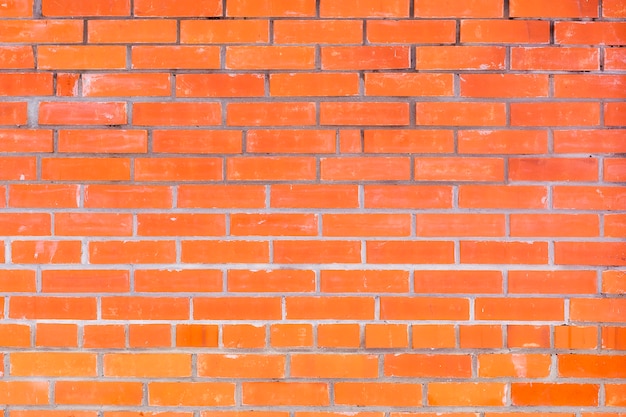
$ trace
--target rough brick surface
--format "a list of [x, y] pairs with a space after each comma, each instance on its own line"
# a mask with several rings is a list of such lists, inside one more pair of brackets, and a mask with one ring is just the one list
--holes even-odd
[[626, 417], [626, 173], [626, 0], [0, 0], [0, 417], [505, 417]]

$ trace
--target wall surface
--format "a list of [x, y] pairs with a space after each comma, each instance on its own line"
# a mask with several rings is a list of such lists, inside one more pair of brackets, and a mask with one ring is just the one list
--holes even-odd
[[626, 417], [626, 159], [626, 0], [0, 0], [0, 417], [434, 417]]

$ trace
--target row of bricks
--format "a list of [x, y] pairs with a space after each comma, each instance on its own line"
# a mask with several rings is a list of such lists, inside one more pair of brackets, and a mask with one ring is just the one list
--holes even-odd
[[335, 264], [419, 264], [450, 265], [454, 264], [479, 265], [489, 264], [622, 266], [626, 264], [626, 243], [618, 241], [559, 241], [555, 242], [533, 241], [461, 241], [458, 246], [452, 241], [432, 240], [371, 240], [364, 242], [353, 240], [275, 240], [270, 242], [261, 240], [184, 240], [179, 243], [173, 240], [124, 240], [88, 241], [84, 250], [82, 241], [64, 240], [12, 241], [10, 260], [4, 245], [0, 247], [0, 262], [35, 264], [43, 263], [104, 265], [109, 264], [218, 264], [222, 263]]
[[[266, 126], [410, 126], [520, 127], [555, 126], [561, 127], [576, 126], [586, 127], [610, 126], [626, 126], [626, 101], [605, 103], [576, 101], [518, 102], [425, 102], [410, 103], [404, 102], [319, 102], [229, 102], [224, 104], [216, 102], [42, 102], [37, 105], [38, 118], [29, 122], [43, 125], [126, 126], [131, 118], [134, 126], [249, 126], [253, 127]], [[0, 107], [0, 125], [23, 126], [29, 123], [28, 102], [1, 102]]]
[[[129, 68], [137, 70], [219, 70], [223, 66], [240, 70], [310, 70], [318, 68], [316, 48], [306, 48], [278, 46], [230, 47], [225, 61], [221, 58], [222, 50], [219, 46], [132, 46], [129, 55], [126, 46], [104, 46], [87, 45], [83, 46], [37, 46], [37, 66], [35, 62], [35, 55], [33, 46], [0, 46], [0, 69], [32, 69], [36, 67], [41, 70], [91, 70], [126, 69], [128, 56], [132, 57]], [[623, 48], [567, 47], [446, 46], [439, 46], [410, 48], [406, 47], [365, 46], [324, 48], [320, 69], [333, 71], [352, 70], [417, 69], [421, 71], [497, 71], [507, 69], [515, 71], [626, 71], [626, 53]], [[71, 84], [76, 77], [71, 75], [63, 81]], [[72, 95], [72, 90], [67, 86], [62, 95]]]
[[113, 44], [117, 43], [190, 44], [269, 44], [384, 44], [388, 43], [407, 44], [436, 44], [481, 43], [506, 44], [622, 45], [626, 40], [623, 33], [626, 23], [621, 21], [611, 22], [580, 22], [537, 20], [485, 20], [481, 19], [441, 20], [272, 20], [251, 19], [239, 20], [189, 20], [155, 19], [109, 20], [69, 20], [48, 19], [44, 20], [4, 20], [0, 25], [4, 32], [0, 36], [0, 41], [8, 43], [56, 43], [60, 44], [73, 43]]
[[[313, 209], [339, 210], [360, 208], [377, 210], [396, 209], [444, 209], [456, 207], [463, 209], [481, 209], [499, 211], [507, 209], [544, 210], [550, 208], [561, 210], [623, 210], [624, 189], [620, 187], [596, 186], [533, 186], [463, 185], [457, 186], [433, 185], [365, 185], [289, 184], [253, 185], [180, 185], [175, 187], [154, 185], [114, 185], [12, 184], [5, 188], [0, 186], [0, 207], [7, 207], [6, 190], [10, 207], [29, 208], [46, 208], [52, 210], [83, 207], [90, 209], [168, 209], [174, 207], [185, 209]], [[50, 214], [14, 212], [0, 215], [2, 233], [8, 235], [48, 235], [51, 222]], [[35, 161], [25, 158], [2, 159], [3, 167], [10, 172], [1, 179], [19, 182], [22, 174], [30, 180], [35, 178], [34, 168], [18, 173], [11, 162], [27, 162], [26, 167], [35, 166]], [[357, 173], [366, 172], [362, 164], [343, 164], [343, 169], [356, 169]], [[87, 159], [77, 170], [97, 166], [98, 160]], [[266, 163], [277, 169], [276, 159], [261, 159], [257, 163]], [[615, 215], [610, 222], [620, 230], [621, 217]], [[97, 219], [89, 219], [89, 213], [84, 213], [86, 228], [93, 221], [97, 227]], [[548, 219], [559, 223], [576, 217], [552, 217]], [[26, 233], [14, 224], [17, 217], [26, 226]], [[74, 213], [74, 222], [78, 228], [82, 222], [79, 213]], [[37, 221], [47, 225], [38, 232]], [[388, 165], [373, 164], [380, 169]], [[253, 175], [249, 179], [259, 179], [259, 175]], [[266, 179], [285, 180], [273, 176]], [[358, 196], [363, 193], [363, 204]], [[57, 181], [65, 178], [50, 178]], [[604, 219], [611, 216], [606, 213]]]
[[[202, 130], [176, 129], [166, 130], [77, 128], [53, 130], [43, 129], [0, 129], [0, 153], [50, 153], [55, 151], [61, 153], [133, 153], [214, 154], [262, 153], [275, 154], [312, 153], [320, 154], [339, 153], [394, 154], [442, 154], [454, 153], [470, 155], [491, 154], [511, 155], [522, 154], [603, 154], [626, 153], [625, 131], [620, 129], [588, 130], [554, 130], [540, 129], [510, 130], [430, 129], [338, 129], [245, 129]], [[549, 166], [560, 162], [548, 158], [536, 161]], [[2, 164], [9, 172], [14, 165], [9, 159], [3, 159]], [[15, 179], [10, 175], [5, 174], [5, 180]], [[614, 158], [608, 165], [620, 163]], [[604, 165], [604, 172], [611, 171], [610, 167]], [[32, 163], [27, 160], [21, 160], [27, 166]]]
[[[72, 77], [72, 96], [91, 97], [167, 97], [173, 95], [178, 98], [195, 98], [214, 97], [218, 98], [255, 97], [349, 97], [362, 95], [374, 97], [409, 97], [416, 100], [421, 97], [502, 98], [517, 98], [622, 99], [626, 98], [626, 75], [520, 74], [468, 74], [456, 75], [449, 73], [374, 73], [366, 72], [362, 78], [358, 73], [280, 73], [267, 76], [263, 74], [178, 74], [174, 77], [168, 73], [131, 73], [65, 74], [57, 76], [57, 95], [66, 85], [59, 85], [59, 78]], [[4, 96], [31, 96], [46, 97], [54, 94], [54, 74], [47, 73], [0, 73], [0, 94]], [[57, 124], [57, 121], [42, 117], [40, 124]], [[46, 112], [51, 104], [43, 103], [39, 111]], [[455, 82], [459, 83], [458, 94], [455, 93]], [[140, 117], [135, 123], [143, 124]]]
[[[605, 181], [610, 184], [598, 184], [610, 194], [620, 195], [619, 190], [610, 188], [611, 183], [624, 181], [626, 163], [620, 158], [608, 158], [601, 161], [594, 158], [520, 158], [476, 157], [417, 157], [385, 156], [362, 157], [266, 156], [251, 155], [222, 157], [116, 157], [42, 157], [0, 157], [4, 170], [0, 177], [4, 181], [112, 181], [160, 182], [167, 181], [191, 182], [250, 181], [357, 181], [490, 182], [494, 183], [515, 182], [552, 182], [575, 181], [582, 183]], [[28, 194], [47, 194], [50, 201], [65, 200], [64, 207], [76, 207], [77, 186], [33, 185], [22, 187], [21, 194], [17, 185], [10, 186], [10, 190], [20, 205], [20, 193], [26, 202], [33, 199]], [[525, 194], [532, 199], [513, 207], [546, 208], [546, 186], [527, 186]], [[554, 184], [555, 208], [570, 208], [568, 200], [572, 193], [583, 194], [585, 190]], [[484, 193], [490, 189], [473, 188], [469, 185], [459, 185], [461, 205], [466, 205], [462, 200], [490, 199]], [[449, 205], [443, 201], [450, 201], [450, 195], [445, 195], [446, 187], [441, 187], [438, 199], [443, 207]], [[194, 188], [182, 185], [178, 187], [193, 195]], [[506, 199], [493, 207], [502, 207], [512, 203]], [[332, 194], [333, 187], [318, 189]], [[99, 189], [86, 186], [87, 192]], [[512, 193], [516, 186], [512, 184], [508, 189]], [[502, 189], [492, 185], [494, 193]], [[92, 171], [85, 171], [84, 167], [90, 167]], [[73, 199], [69, 193], [75, 190]], [[43, 200], [38, 206], [46, 206]], [[506, 194], [507, 186], [501, 191]]]
[[604, 270], [600, 276], [595, 270], [508, 270], [504, 278], [500, 270], [462, 270], [452, 271], [430, 270], [329, 270], [287, 269], [258, 270], [230, 269], [226, 272], [215, 269], [135, 269], [131, 271], [123, 269], [44, 269], [38, 273], [34, 270], [22, 269], [3, 270], [0, 280], [0, 291], [6, 293], [185, 293], [312, 293], [317, 292], [329, 294], [346, 293], [372, 293], [381, 294], [404, 293], [427, 294], [545, 294], [579, 295], [586, 294], [618, 294], [624, 289], [624, 271]]
[[[275, 354], [214, 354], [202, 353], [195, 355], [180, 353], [105, 353], [99, 359], [96, 353], [32, 352], [15, 352], [4, 355], [10, 365], [7, 377], [30, 377], [37, 376], [60, 377], [93, 377], [97, 376], [131, 378], [231, 378], [254, 379], [304, 378], [311, 379], [435, 378], [457, 379], [484, 378], [523, 378], [542, 379], [557, 376], [561, 378], [592, 378], [623, 379], [626, 375], [626, 355], [563, 354], [557, 355], [524, 353], [438, 354], [397, 353], [393, 354], [313, 354], [305, 353]], [[524, 368], [519, 366], [519, 362], [525, 362]], [[98, 358], [103, 365], [98, 369]], [[626, 383], [621, 389], [626, 390]]]
[[[217, 70], [222, 68], [236, 70], [391, 70], [416, 70], [495, 71], [506, 69], [508, 48], [504, 46], [383, 46], [237, 46], [105, 46], [92, 45], [62, 46], [37, 46], [36, 67], [41, 70], [98, 70], [125, 69], [154, 70], [164, 69]], [[518, 71], [537, 70], [598, 70], [597, 48], [544, 48], [511, 48], [516, 51], [509, 67]], [[32, 46], [4, 47], [0, 50], [8, 68], [33, 68], [35, 57]], [[624, 70], [624, 52], [610, 47], [604, 51], [608, 62], [601, 69]], [[615, 40], [600, 43], [621, 45], [625, 42]]]
[[15, 295], [0, 299], [0, 317], [4, 317], [5, 301], [9, 313], [7, 319], [34, 320], [42, 319], [61, 320], [162, 320], [175, 321], [198, 320], [361, 320], [399, 320], [404, 321], [421, 320], [456, 321], [541, 321], [564, 322], [567, 318], [574, 322], [590, 322], [623, 323], [623, 310], [626, 306], [626, 298], [572, 298], [567, 300], [556, 298], [542, 298], [482, 297], [473, 299], [456, 297], [408, 297], [404, 295], [374, 297], [370, 295], [354, 296], [274, 296], [252, 297], [248, 296], [226, 297], [217, 293], [215, 297], [206, 297], [113, 296], [97, 297], [93, 296], [63, 297]]
[[[130, 213], [56, 212], [52, 221], [49, 214], [23, 213], [0, 214], [0, 233], [6, 236], [49, 236], [54, 225], [52, 236], [126, 237], [205, 236], [226, 237], [265, 236], [284, 237], [288, 236], [351, 237], [438, 237], [463, 238], [496, 237], [534, 237], [545, 238], [576, 237], [607, 237], [618, 238], [626, 236], [626, 214], [605, 214], [602, 219], [596, 214], [510, 214], [508, 218], [505, 214], [482, 214], [432, 213], [412, 215], [408, 213], [329, 213], [320, 215], [309, 213], [235, 213], [229, 214], [207, 213], [140, 213], [135, 216]], [[46, 262], [46, 244], [42, 242], [18, 242], [12, 242], [13, 262]], [[33, 250], [43, 258], [39, 259], [26, 255]], [[59, 249], [72, 242], [61, 241]], [[74, 241], [78, 253], [81, 245]], [[467, 247], [461, 242], [461, 252]], [[59, 257], [55, 263], [63, 262]]]
[[[535, 417], [545, 416], [546, 414], [561, 417], [620, 417], [620, 413], [607, 411], [597, 412], [565, 412], [561, 409], [557, 411], [541, 412], [524, 410], [505, 413], [489, 411], [485, 413], [451, 411], [438, 408], [436, 412], [432, 411], [410, 412], [393, 412], [373, 411], [351, 412], [350, 415], [356, 417], [478, 417], [482, 416], [489, 417], [502, 417], [504, 413], [508, 416]], [[335, 417], [346, 413], [342, 411], [297, 411], [293, 412], [285, 411], [266, 411], [252, 410], [246, 409], [238, 411], [220, 411], [214, 410], [197, 412], [187, 411], [159, 412], [159, 417], [287, 417], [291, 416], [300, 417]], [[4, 414], [0, 409], [0, 416], [5, 417], [62, 417], [71, 412], [57, 407], [53, 409], [42, 409], [38, 408], [24, 409], [17, 407], [13, 407]], [[79, 409], [72, 407], [71, 414], [75, 417], [143, 417], [144, 413], [140, 411], [103, 411]]]
[[600, 385], [591, 383], [516, 382], [509, 384], [502, 382], [430, 382], [426, 384], [390, 381], [370, 382], [264, 382], [197, 382], [181, 381], [144, 383], [137, 381], [64, 380], [51, 382], [39, 381], [0, 381], [0, 401], [8, 405], [72, 405], [111, 406], [194, 407], [226, 407], [238, 405], [268, 407], [292, 406], [309, 407], [331, 406], [384, 407], [469, 407], [473, 408], [513, 406], [526, 407], [587, 407], [603, 405], [614, 407], [624, 407], [625, 384], [606, 384], [603, 391], [609, 396], [600, 402]]
[[[404, 352], [410, 348], [415, 350], [454, 349], [464, 351], [476, 349], [491, 349], [489, 356], [478, 353], [479, 363], [481, 357], [510, 358], [509, 354], [493, 354], [504, 349], [523, 349], [543, 353], [523, 354], [519, 352], [512, 357], [541, 357], [544, 363], [550, 364], [550, 354], [544, 353], [545, 349], [570, 350], [626, 350], [626, 327], [593, 326], [499, 325], [458, 325], [444, 324], [416, 325], [371, 323], [359, 324], [355, 323], [333, 324], [280, 323], [251, 325], [247, 324], [128, 324], [79, 325], [70, 323], [38, 323], [32, 327], [27, 324], [0, 324], [0, 344], [4, 349], [47, 348], [120, 349], [134, 348], [139, 349], [205, 348], [257, 350], [295, 348], [299, 351], [316, 348], [345, 350], [350, 349], [392, 349], [396, 352]], [[73, 354], [39, 353], [29, 354], [27, 363], [36, 368], [29, 375], [59, 376], [65, 369], [57, 367], [58, 359]], [[132, 352], [132, 362], [135, 368], [144, 356]], [[154, 356], [150, 353], [144, 362], [152, 364]], [[405, 372], [421, 372], [421, 366], [416, 369], [406, 369]], [[508, 370], [511, 374], [498, 376], [523, 377]], [[248, 367], [242, 367], [239, 372], [248, 372]], [[516, 368], [515, 371], [525, 371], [527, 368]], [[7, 373], [15, 375], [14, 367]], [[548, 369], [541, 377], [549, 376]]]
[[[466, 4], [443, 4], [436, 0], [388, 0], [384, 2], [373, 0], [347, 0], [339, 3], [333, 0], [227, 0], [164, 0], [157, 2], [145, 0], [94, 0], [87, 3], [79, 0], [72, 0], [61, 2], [53, 0], [13, 0], [0, 12], [0, 17], [29, 17], [40, 11], [43, 16], [75, 17], [84, 16], [133, 16], [160, 17], [184, 16], [205, 17], [294, 17], [332, 17], [355, 18], [364, 17], [381, 18], [404, 17], [488, 17], [492, 18], [505, 17], [586, 18], [608, 17], [613, 18], [626, 17], [626, 13], [620, 0], [586, 0], [582, 2], [574, 0], [562, 0], [556, 4], [546, 3], [539, 0], [474, 0]], [[598, 12], [602, 6], [602, 15]]]

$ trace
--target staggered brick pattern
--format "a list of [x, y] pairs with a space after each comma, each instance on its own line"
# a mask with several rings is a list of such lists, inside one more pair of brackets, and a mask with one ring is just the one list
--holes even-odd
[[340, 415], [366, 417], [613, 417], [626, 416], [626, 187], [626, 0], [0, 0], [0, 417], [316, 417]]

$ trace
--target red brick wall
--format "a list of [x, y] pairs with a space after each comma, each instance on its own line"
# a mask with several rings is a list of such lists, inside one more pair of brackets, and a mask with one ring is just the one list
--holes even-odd
[[626, 1], [613, 0], [0, 0], [0, 364], [0, 417], [319, 417], [344, 412], [361, 417], [491, 417], [507, 416], [612, 417], [626, 416], [626, 188]]

